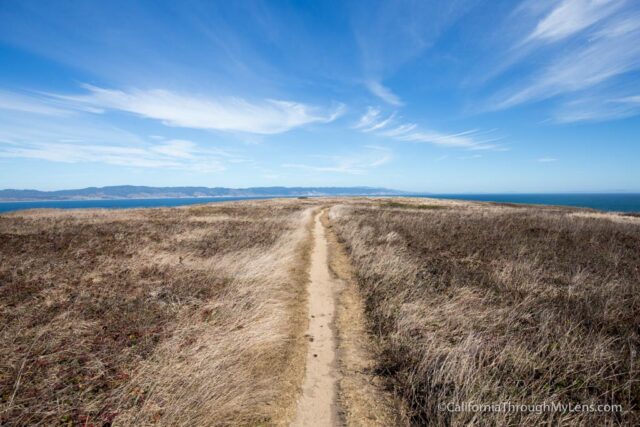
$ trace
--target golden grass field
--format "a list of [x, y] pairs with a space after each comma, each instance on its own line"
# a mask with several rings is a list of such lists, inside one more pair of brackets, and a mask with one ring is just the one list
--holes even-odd
[[[341, 203], [330, 210], [330, 220], [348, 250], [364, 300], [369, 328], [378, 344], [377, 369], [387, 380], [387, 385], [405, 403], [412, 425], [638, 425], [640, 421], [640, 367], [638, 355], [640, 327], [640, 218], [560, 208], [454, 202], [409, 200], [374, 204]], [[441, 404], [471, 402], [527, 404], [547, 403], [621, 404], [623, 413], [454, 413], [438, 410]]]
[[148, 209], [113, 211], [36, 211], [0, 216], [0, 323], [0, 364], [0, 425], [102, 425], [110, 423], [121, 425], [246, 425], [285, 420], [291, 416], [304, 356], [303, 347], [306, 252], [310, 211], [299, 203], [248, 202], [173, 209]]
[[[638, 353], [640, 325], [640, 218], [588, 210], [419, 199], [356, 198], [230, 202], [179, 208], [117, 210], [25, 211], [0, 216], [0, 425], [183, 425], [287, 425], [293, 418], [305, 368], [308, 271], [314, 214], [323, 210], [329, 250], [329, 268], [345, 285], [337, 300], [338, 404], [342, 423], [349, 425], [637, 425], [640, 421], [640, 373]], [[567, 402], [623, 405], [622, 413], [452, 413], [438, 409], [444, 403], [503, 401], [515, 403]]]

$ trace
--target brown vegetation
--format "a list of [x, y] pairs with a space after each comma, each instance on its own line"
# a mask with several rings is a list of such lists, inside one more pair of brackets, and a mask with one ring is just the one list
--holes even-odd
[[[637, 217], [573, 209], [419, 199], [358, 198], [240, 202], [167, 209], [51, 211], [44, 210], [0, 215], [0, 425], [283, 425], [293, 418], [305, 364], [306, 295], [312, 216], [320, 205], [332, 205], [327, 226], [330, 268], [345, 285], [337, 300], [339, 403], [346, 422], [351, 425], [402, 424], [406, 418], [416, 425], [494, 424], [632, 425], [640, 423], [640, 370], [638, 362], [640, 295], [640, 221]], [[549, 412], [474, 413], [441, 411], [438, 405], [452, 403], [569, 403], [622, 404], [623, 413]]]
[[378, 351], [372, 338], [367, 330], [363, 298], [355, 280], [348, 256], [337, 240], [326, 211], [322, 215], [328, 247], [329, 269], [335, 279], [341, 282], [340, 292], [337, 297], [335, 326], [338, 337], [337, 353], [339, 375], [338, 386], [338, 400], [342, 417], [348, 426], [379, 426], [406, 425], [407, 421], [401, 402], [395, 399], [391, 393], [384, 389], [384, 380], [375, 370]]
[[[365, 303], [368, 325], [380, 348], [378, 371], [387, 378], [389, 387], [406, 402], [414, 425], [461, 425], [474, 422], [486, 425], [532, 425], [544, 423], [571, 425], [637, 425], [640, 421], [640, 366], [638, 362], [640, 295], [640, 222], [634, 218], [611, 214], [582, 214], [572, 209], [498, 206], [476, 203], [402, 200], [403, 205], [425, 203], [443, 205], [446, 209], [410, 209], [405, 206], [353, 203], [333, 207], [330, 213], [331, 223], [348, 250]], [[552, 403], [621, 404], [623, 413], [549, 412], [453, 413], [440, 410], [438, 405], [463, 402], [529, 404]]]
[[0, 216], [0, 425], [101, 425], [118, 424], [203, 425], [284, 423], [293, 410], [304, 361], [304, 309], [309, 212], [300, 201], [269, 202], [265, 201], [201, 206], [178, 209], [149, 209], [118, 211], [36, 211]]
[[382, 203], [380, 205], [384, 207], [397, 208], [415, 209], [424, 210], [442, 209], [446, 207], [441, 205], [429, 204], [405, 203], [394, 201]]

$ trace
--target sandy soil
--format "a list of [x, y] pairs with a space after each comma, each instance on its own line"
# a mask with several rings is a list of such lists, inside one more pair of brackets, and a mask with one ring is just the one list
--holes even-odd
[[306, 364], [306, 369], [302, 392], [298, 402], [297, 413], [292, 426], [333, 426], [339, 423], [336, 401], [337, 375], [336, 339], [334, 326], [335, 318], [335, 300], [340, 284], [331, 277], [328, 267], [327, 242], [325, 231], [318, 214], [315, 219], [314, 234], [314, 245], [311, 259], [309, 293], [309, 320], [308, 335], [309, 343]]

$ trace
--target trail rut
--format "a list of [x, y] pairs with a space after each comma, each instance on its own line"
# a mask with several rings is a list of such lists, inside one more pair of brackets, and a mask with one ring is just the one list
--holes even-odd
[[337, 360], [336, 335], [334, 326], [335, 316], [335, 301], [339, 286], [339, 282], [333, 279], [329, 272], [328, 261], [328, 245], [323, 226], [319, 214], [315, 217], [314, 234], [314, 245], [311, 257], [309, 293], [309, 324], [307, 335], [309, 342], [305, 374], [301, 395], [298, 401], [296, 417], [291, 426], [334, 426], [338, 424], [338, 414], [336, 402], [336, 393], [338, 377], [337, 370]]

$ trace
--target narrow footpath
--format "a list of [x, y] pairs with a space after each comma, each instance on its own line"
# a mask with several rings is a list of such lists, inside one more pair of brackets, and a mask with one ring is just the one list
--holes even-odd
[[309, 293], [308, 307], [309, 311], [309, 324], [307, 335], [309, 342], [305, 374], [301, 396], [298, 401], [296, 418], [291, 425], [297, 427], [309, 427], [334, 426], [338, 424], [338, 414], [336, 402], [336, 389], [338, 379], [337, 368], [337, 355], [335, 330], [334, 326], [335, 316], [335, 301], [340, 283], [333, 279], [329, 271], [328, 260], [328, 245], [323, 226], [319, 214], [315, 217], [314, 234], [314, 245], [311, 257]]

